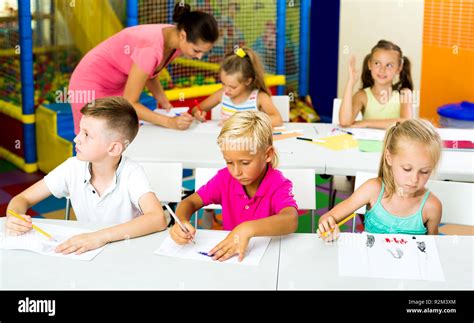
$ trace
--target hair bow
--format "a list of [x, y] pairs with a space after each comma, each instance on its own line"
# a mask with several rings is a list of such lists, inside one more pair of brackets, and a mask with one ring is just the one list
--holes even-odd
[[238, 48], [235, 52], [236, 55], [242, 58], [244, 58], [246, 55], [245, 51], [241, 48]]

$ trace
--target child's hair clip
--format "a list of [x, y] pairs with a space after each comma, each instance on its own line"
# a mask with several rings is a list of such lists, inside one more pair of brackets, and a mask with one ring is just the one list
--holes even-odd
[[235, 52], [236, 55], [242, 58], [244, 58], [246, 55], [245, 51], [241, 48], [238, 48]]

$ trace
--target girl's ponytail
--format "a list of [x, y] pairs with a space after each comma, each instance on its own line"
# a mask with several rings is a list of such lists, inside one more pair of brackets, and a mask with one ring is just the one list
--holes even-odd
[[400, 73], [400, 80], [393, 86], [393, 90], [399, 90], [407, 88], [413, 91], [413, 83], [411, 75], [411, 64], [409, 59], [405, 56], [403, 56], [402, 61], [402, 69]]
[[254, 71], [255, 76], [253, 82], [253, 87], [271, 96], [272, 95], [265, 83], [264, 74], [264, 68], [259, 58], [255, 52], [252, 49], [248, 48], [244, 48], [245, 53], [247, 54]]
[[400, 122], [397, 122], [396, 124], [389, 128], [386, 132], [384, 140], [381, 158], [379, 166], [378, 177], [381, 179], [385, 186], [385, 191], [389, 197], [395, 192], [396, 188], [393, 173], [391, 166], [387, 163], [387, 153], [393, 153], [394, 149], [394, 144], [393, 140], [394, 138], [394, 134], [399, 126]]
[[374, 81], [372, 77], [371, 72], [368, 66], [369, 61], [371, 57], [372, 53], [365, 55], [365, 57], [363, 63], [363, 68], [361, 76], [362, 85], [361, 89], [367, 88], [368, 87], [372, 87], [374, 83]]

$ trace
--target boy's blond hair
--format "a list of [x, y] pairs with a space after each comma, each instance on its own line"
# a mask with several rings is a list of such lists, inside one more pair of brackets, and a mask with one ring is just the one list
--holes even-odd
[[396, 155], [399, 149], [399, 142], [402, 140], [419, 143], [426, 147], [430, 150], [431, 156], [435, 169], [441, 156], [442, 146], [442, 142], [438, 133], [432, 124], [428, 121], [420, 119], [409, 119], [402, 122], [398, 122], [386, 131], [378, 175], [382, 180], [386, 188], [386, 192], [389, 197], [396, 192], [396, 188], [392, 168], [388, 163], [386, 156], [388, 151], [392, 155]]
[[[273, 130], [269, 116], [262, 112], [258, 111], [247, 111], [236, 113], [225, 122], [217, 139], [219, 147], [223, 150], [227, 150], [226, 147], [233, 147], [228, 150], [237, 149], [246, 150], [255, 153], [258, 151], [264, 151], [269, 147], [273, 146]], [[278, 157], [275, 150], [274, 156], [271, 162], [272, 167], [275, 168], [278, 166]]]
[[94, 101], [94, 104], [87, 104], [79, 111], [85, 116], [90, 116], [103, 119], [106, 123], [108, 129], [119, 135], [123, 136], [127, 143], [131, 143], [138, 132], [139, 124], [137, 113], [131, 104], [125, 99], [122, 97], [117, 96], [111, 97], [101, 98]]

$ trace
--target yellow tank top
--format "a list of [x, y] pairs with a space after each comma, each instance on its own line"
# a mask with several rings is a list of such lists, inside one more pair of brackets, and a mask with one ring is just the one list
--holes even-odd
[[400, 110], [401, 106], [400, 101], [400, 96], [398, 91], [392, 91], [392, 94], [390, 98], [386, 103], [382, 104], [375, 98], [370, 88], [368, 87], [364, 89], [367, 96], [367, 104], [364, 110], [363, 119], [385, 119], [400, 118]]

